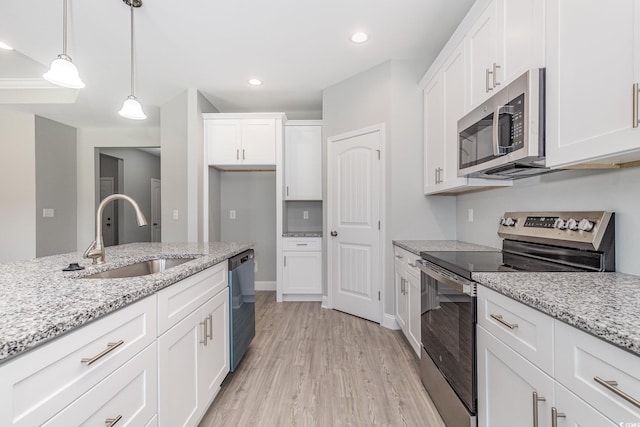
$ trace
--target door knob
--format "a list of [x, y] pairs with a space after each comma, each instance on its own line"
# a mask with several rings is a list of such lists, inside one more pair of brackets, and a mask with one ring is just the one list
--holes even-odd
[[337, 231], [331, 231], [331, 236], [336, 237], [338, 235]]

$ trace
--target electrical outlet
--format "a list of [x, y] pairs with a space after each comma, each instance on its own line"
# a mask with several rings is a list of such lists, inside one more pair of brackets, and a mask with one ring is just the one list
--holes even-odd
[[307, 211], [303, 211], [303, 219], [308, 220], [309, 218], [309, 212]]
[[174, 209], [172, 213], [173, 219], [174, 220], [179, 220], [179, 211], [178, 209]]
[[43, 209], [43, 217], [53, 217], [55, 216], [53, 208], [47, 208]]
[[232, 219], [236, 219], [236, 210], [230, 210], [229, 213], [229, 218]]
[[470, 222], [470, 223], [474, 221], [474, 212], [473, 208], [469, 208], [471, 209], [468, 209], [468, 222]]

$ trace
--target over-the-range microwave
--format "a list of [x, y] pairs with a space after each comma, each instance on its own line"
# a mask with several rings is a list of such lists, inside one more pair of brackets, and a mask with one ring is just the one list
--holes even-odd
[[531, 69], [494, 94], [485, 102], [458, 121], [458, 176], [498, 179], [516, 179], [549, 172], [545, 165], [545, 69]]

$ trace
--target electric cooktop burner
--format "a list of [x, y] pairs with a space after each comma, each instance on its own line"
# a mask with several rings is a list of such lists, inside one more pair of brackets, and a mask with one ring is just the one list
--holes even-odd
[[471, 279], [471, 273], [476, 272], [523, 271], [534, 272], [569, 272], [584, 271], [584, 269], [535, 259], [499, 251], [427, 251], [420, 254], [422, 258], [449, 270], [461, 276]]

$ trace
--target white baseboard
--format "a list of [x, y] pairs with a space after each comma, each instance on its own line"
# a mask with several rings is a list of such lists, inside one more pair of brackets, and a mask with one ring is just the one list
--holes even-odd
[[325, 309], [330, 309], [331, 307], [329, 305], [328, 300], [328, 296], [323, 295], [322, 298], [322, 300], [321, 307]]
[[386, 314], [386, 312], [383, 316], [381, 326], [382, 326], [386, 328], [394, 330], [398, 330], [401, 329], [394, 315]]
[[283, 301], [288, 302], [318, 302], [322, 301], [322, 295], [314, 294], [283, 294]]
[[255, 290], [258, 291], [276, 291], [276, 281], [256, 281], [255, 284]]

